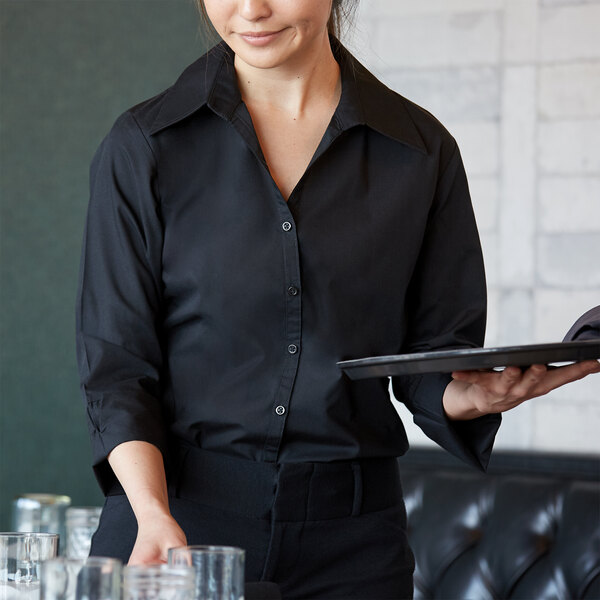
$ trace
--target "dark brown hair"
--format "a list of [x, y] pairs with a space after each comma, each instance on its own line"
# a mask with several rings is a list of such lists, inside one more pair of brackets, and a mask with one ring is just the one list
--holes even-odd
[[[331, 14], [328, 23], [328, 30], [330, 34], [339, 39], [351, 25], [354, 13], [358, 4], [358, 0], [333, 0]], [[213, 28], [205, 8], [203, 0], [196, 0], [197, 5], [201, 16], [202, 25], [210, 42], [216, 41], [220, 38]]]

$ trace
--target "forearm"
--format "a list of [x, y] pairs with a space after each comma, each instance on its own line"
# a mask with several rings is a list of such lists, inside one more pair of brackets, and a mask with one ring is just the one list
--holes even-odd
[[121, 444], [114, 448], [107, 458], [116, 476], [119, 480], [128, 498], [138, 523], [142, 520], [161, 514], [166, 515], [170, 514], [169, 509], [165, 471], [162, 454], [157, 447], [149, 443], [140, 441], [130, 441]]
[[132, 441], [119, 444], [109, 455], [108, 460], [115, 474], [123, 486], [138, 523], [138, 531], [135, 544], [128, 564], [148, 564], [167, 561], [168, 548], [187, 545], [186, 536], [170, 514], [165, 472], [162, 454], [158, 448], [150, 443], [139, 441]]

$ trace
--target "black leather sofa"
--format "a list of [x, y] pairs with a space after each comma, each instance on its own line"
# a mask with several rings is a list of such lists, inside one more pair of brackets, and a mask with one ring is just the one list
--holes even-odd
[[408, 516], [410, 542], [415, 555], [415, 598], [454, 600], [520, 599], [600, 599], [600, 458], [595, 456], [551, 455], [494, 452], [486, 475], [478, 472], [439, 450], [413, 449], [399, 460]]

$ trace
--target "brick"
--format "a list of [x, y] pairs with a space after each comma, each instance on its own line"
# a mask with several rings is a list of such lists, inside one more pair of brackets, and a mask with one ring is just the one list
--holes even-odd
[[600, 0], [541, 0], [541, 6], [551, 6], [570, 5], [591, 4], [600, 2]]
[[483, 253], [487, 284], [493, 286], [498, 285], [499, 281], [499, 266], [498, 247], [499, 243], [498, 234], [491, 232], [480, 231], [481, 244]]
[[506, 0], [504, 18], [503, 53], [504, 61], [511, 63], [536, 62], [537, 57], [538, 31], [539, 16], [537, 0]]
[[490, 65], [498, 64], [500, 58], [501, 24], [499, 13], [480, 13], [446, 14], [397, 18], [391, 18], [380, 31], [378, 36], [373, 42], [373, 51], [383, 57], [389, 68], [404, 67], [432, 67]]
[[[429, 15], [439, 13], [453, 13], [476, 12], [481, 10], [482, 6], [481, 0], [423, 0], [416, 2], [408, 2], [404, 0], [361, 0], [359, 11], [361, 15], [374, 13], [379, 15], [388, 16]], [[493, 11], [503, 10], [504, 0], [485, 0], [485, 6], [486, 10]]]
[[600, 287], [600, 262], [598, 258], [600, 254], [600, 234], [588, 233], [584, 234], [548, 234], [540, 236], [537, 249], [538, 253], [539, 279], [542, 284], [551, 286], [583, 288]]
[[600, 62], [588, 62], [541, 67], [540, 72], [539, 109], [541, 117], [546, 119], [591, 118], [600, 116]]
[[448, 128], [455, 138], [460, 149], [468, 177], [496, 175], [499, 171], [499, 138], [500, 128], [498, 122], [484, 121], [478, 122], [450, 122], [446, 124]]
[[386, 74], [386, 79], [391, 87], [406, 97], [427, 109], [443, 122], [469, 120], [467, 121], [494, 120], [500, 117], [500, 70], [494, 67], [475, 67], [477, 68], [429, 69], [410, 69], [396, 70]]
[[499, 322], [498, 341], [499, 345], [506, 345], [510, 346], [515, 345], [532, 343], [533, 333], [533, 294], [531, 289], [508, 289], [504, 288], [500, 295], [499, 301], [500, 317]]
[[490, 232], [497, 231], [499, 192], [499, 179], [495, 176], [474, 176], [469, 179], [469, 184], [472, 201], [478, 227], [480, 232]]
[[500, 247], [500, 277], [503, 284], [509, 286], [533, 286], [535, 276], [535, 244], [536, 170], [535, 155], [536, 147], [535, 68], [531, 66], [518, 66], [505, 68], [502, 109], [503, 115], [501, 127], [502, 153], [502, 184], [501, 207], [499, 215]]
[[571, 402], [572, 401], [581, 404], [592, 402], [597, 403], [600, 380], [600, 375], [594, 374], [583, 379], [561, 387], [552, 392], [550, 398], [557, 401]]
[[539, 125], [538, 149], [539, 165], [543, 174], [595, 174], [600, 173], [600, 147], [598, 143], [600, 136], [600, 119], [590, 120], [544, 122]]
[[533, 343], [560, 342], [577, 319], [591, 308], [600, 304], [600, 286], [587, 290], [563, 289], [565, 290], [538, 288], [534, 293], [534, 314]]
[[500, 345], [499, 342], [500, 294], [500, 290], [496, 287], [489, 285], [488, 288], [488, 301], [487, 322], [484, 346], [487, 347], [492, 347]]
[[600, 19], [600, 4], [587, 4], [567, 5], [555, 7], [545, 7], [540, 10], [540, 57], [542, 62], [563, 61], [572, 61], [578, 59], [591, 59], [600, 58], [600, 45], [598, 41], [598, 35]]
[[584, 385], [583, 381], [569, 384], [545, 397], [535, 399], [531, 401], [534, 407], [534, 421], [533, 444], [536, 450], [558, 452], [600, 453], [600, 406], [597, 391], [597, 382], [595, 382], [596, 394], [587, 402], [574, 402], [570, 396], [574, 387]]
[[362, 64], [380, 78], [384, 72], [386, 67], [385, 62], [374, 52], [373, 45], [373, 40], [377, 39], [379, 32], [379, 26], [385, 25], [369, 15], [364, 15], [361, 13], [357, 15], [352, 27], [344, 36], [342, 40], [344, 44]]
[[585, 232], [600, 232], [600, 177], [543, 177], [540, 182], [539, 199], [539, 220], [540, 230], [545, 233], [555, 233], [566, 232], [570, 233]]
[[512, 410], [502, 414], [502, 425], [499, 430], [494, 443], [494, 449], [528, 450], [532, 449], [533, 443], [533, 432], [534, 428], [533, 419], [533, 406], [528, 403], [524, 403]]

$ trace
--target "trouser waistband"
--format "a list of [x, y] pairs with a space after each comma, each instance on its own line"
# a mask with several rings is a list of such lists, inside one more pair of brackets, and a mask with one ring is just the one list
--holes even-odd
[[268, 463], [246, 460], [190, 447], [180, 448], [173, 453], [177, 467], [170, 482], [170, 493], [178, 497], [252, 518], [267, 518], [277, 521], [305, 521], [322, 520], [352, 516], [385, 509], [402, 501], [402, 493], [396, 458], [377, 458], [325, 463]]

